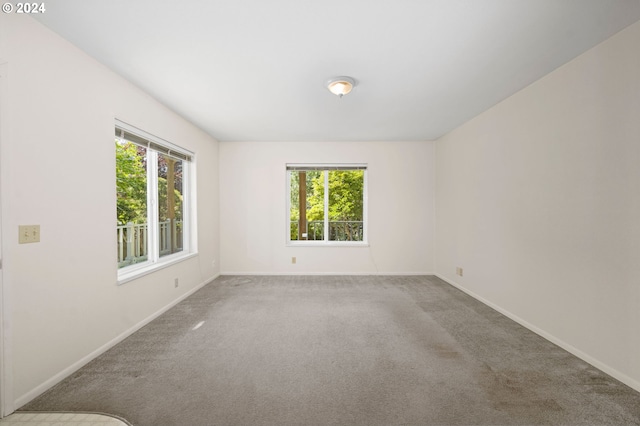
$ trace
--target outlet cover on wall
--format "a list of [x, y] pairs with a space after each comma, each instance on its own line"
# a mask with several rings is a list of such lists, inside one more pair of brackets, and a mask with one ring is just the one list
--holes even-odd
[[462, 277], [463, 275], [463, 268], [461, 267], [456, 267], [456, 275], [457, 275]]
[[292, 257], [291, 259], [291, 263], [294, 264], [296, 264], [297, 260], [296, 257]]
[[40, 242], [40, 225], [19, 225], [19, 244], [34, 243]]

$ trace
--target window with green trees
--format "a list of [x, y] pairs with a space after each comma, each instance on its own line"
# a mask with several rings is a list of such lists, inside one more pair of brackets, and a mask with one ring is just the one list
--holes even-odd
[[334, 243], [349, 242], [366, 243], [366, 165], [287, 165], [289, 188], [289, 230], [288, 241], [293, 243], [307, 241]]
[[129, 271], [156, 264], [165, 259], [172, 259], [190, 251], [188, 234], [189, 226], [187, 179], [191, 154], [167, 142], [127, 125], [117, 125], [115, 143], [116, 162], [117, 224], [117, 241], [118, 245], [117, 262], [119, 269]]

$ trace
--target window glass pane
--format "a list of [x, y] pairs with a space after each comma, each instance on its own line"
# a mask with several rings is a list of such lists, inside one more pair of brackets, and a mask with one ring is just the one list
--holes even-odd
[[119, 268], [147, 260], [148, 254], [147, 195], [147, 174], [146, 169], [147, 151], [144, 147], [125, 141], [116, 140], [116, 176], [117, 198], [117, 224], [118, 264]]
[[329, 241], [363, 241], [363, 202], [364, 170], [333, 170], [328, 172], [329, 176]]
[[175, 253], [183, 250], [183, 217], [184, 213], [183, 196], [183, 161], [162, 154], [158, 154], [158, 189], [159, 245], [159, 256], [161, 257]]
[[324, 240], [324, 171], [290, 171], [291, 179], [290, 183], [291, 187], [290, 214], [290, 241], [307, 240]]

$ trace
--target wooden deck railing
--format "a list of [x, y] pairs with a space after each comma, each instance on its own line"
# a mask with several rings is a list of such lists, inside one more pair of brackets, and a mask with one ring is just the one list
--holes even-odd
[[[118, 267], [122, 267], [148, 260], [148, 227], [147, 223], [137, 224], [130, 222], [125, 225], [117, 226], [117, 239], [118, 251], [117, 255]], [[161, 256], [177, 252], [182, 250], [182, 221], [173, 221], [173, 232], [171, 232], [171, 222], [170, 220], [159, 223], [159, 251]], [[173, 234], [176, 239], [171, 239]]]
[[[363, 241], [363, 221], [329, 221], [329, 241]], [[310, 241], [315, 240], [324, 241], [324, 221], [307, 221], [307, 236], [306, 240]], [[297, 240], [298, 230], [298, 221], [291, 221], [290, 229], [292, 240]]]

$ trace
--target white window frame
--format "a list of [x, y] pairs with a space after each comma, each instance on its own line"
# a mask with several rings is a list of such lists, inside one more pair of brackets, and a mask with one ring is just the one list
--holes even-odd
[[[286, 175], [286, 212], [285, 216], [286, 220], [286, 246], [299, 247], [368, 247], [368, 165], [365, 163], [288, 163], [285, 165]], [[328, 173], [325, 171], [334, 170], [348, 169], [356, 167], [363, 169], [363, 241], [334, 241], [328, 240], [329, 236], [329, 190]], [[290, 168], [299, 168], [320, 169], [324, 170], [325, 189], [324, 194], [324, 240], [291, 240], [290, 230], [291, 216], [290, 218], [291, 206], [291, 172]]]
[[197, 252], [195, 244], [195, 222], [194, 207], [196, 203], [193, 180], [195, 165], [195, 156], [192, 152], [120, 120], [116, 119], [115, 124], [116, 129], [120, 129], [149, 141], [154, 144], [171, 152], [178, 153], [189, 158], [189, 160], [183, 160], [182, 176], [183, 190], [183, 251], [160, 257], [159, 240], [158, 185], [158, 175], [157, 164], [159, 151], [152, 146], [147, 146], [147, 164], [152, 166], [147, 166], [147, 213], [148, 239], [147, 243], [148, 259], [142, 262], [130, 265], [117, 269], [117, 281], [119, 285], [195, 256]]

